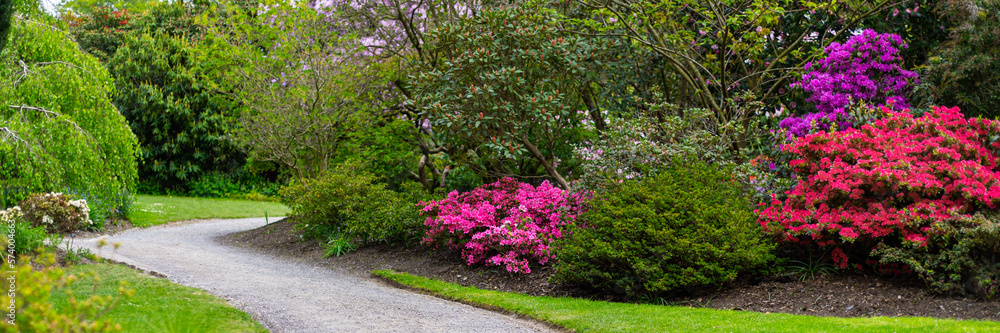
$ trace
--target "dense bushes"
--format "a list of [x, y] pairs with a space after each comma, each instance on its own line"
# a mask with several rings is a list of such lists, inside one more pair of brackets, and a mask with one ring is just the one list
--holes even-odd
[[728, 171], [698, 161], [684, 162], [677, 161], [654, 176], [641, 181], [629, 180], [593, 201], [593, 207], [568, 231], [572, 234], [559, 244], [556, 280], [616, 293], [627, 297], [660, 294], [673, 291], [692, 291], [696, 288], [732, 281], [740, 274], [762, 267], [772, 261], [773, 244], [764, 240], [762, 229], [754, 223], [756, 218], [749, 202]]
[[463, 257], [469, 265], [481, 262], [490, 265], [505, 266], [508, 271], [518, 273], [530, 273], [530, 263], [544, 264], [554, 257], [550, 243], [562, 236], [562, 226], [572, 222], [583, 209], [584, 197], [554, 187], [546, 181], [536, 187], [507, 177], [497, 182], [481, 186], [472, 191], [463, 193], [452, 191], [445, 199], [427, 202], [423, 210], [430, 214], [425, 223], [429, 228], [423, 240], [423, 244], [443, 245], [452, 249], [461, 249]]
[[785, 200], [775, 200], [762, 210], [760, 222], [771, 231], [782, 235], [785, 239], [816, 243], [821, 246], [834, 246], [833, 258], [842, 267], [846, 267], [849, 258], [840, 246], [856, 243], [872, 246], [872, 242], [908, 242], [923, 246], [936, 231], [934, 222], [949, 220], [953, 214], [966, 214], [986, 208], [996, 208], [1000, 200], [1000, 175], [997, 171], [998, 160], [995, 151], [1000, 145], [993, 139], [1000, 130], [1000, 123], [977, 119], [966, 120], [956, 108], [936, 108], [921, 118], [885, 109], [887, 117], [856, 129], [834, 133], [823, 132], [807, 136], [786, 147], [786, 151], [798, 156], [789, 164], [801, 180]]
[[959, 293], [970, 293], [982, 299], [992, 299], [1000, 294], [1000, 219], [994, 212], [987, 216], [978, 213], [972, 216], [961, 216], [935, 222], [930, 225], [934, 232], [929, 233], [926, 244], [907, 243], [896, 245], [889, 243], [881, 243], [871, 253], [883, 264], [903, 264], [918, 275], [933, 292], [952, 294]]
[[160, 4], [149, 14], [131, 24], [135, 31], [122, 37], [121, 44], [114, 53], [108, 56], [107, 65], [119, 90], [112, 101], [128, 121], [140, 144], [143, 161], [139, 171], [145, 182], [154, 182], [161, 188], [184, 191], [187, 183], [213, 172], [230, 173], [242, 167], [246, 158], [227, 135], [236, 116], [235, 106], [225, 96], [212, 91], [200, 70], [199, 51], [196, 44], [197, 31], [190, 5], [178, 4]]
[[420, 200], [426, 199], [421, 191], [413, 186], [406, 186], [410, 191], [400, 193], [386, 189], [384, 184], [374, 183], [377, 177], [363, 170], [356, 164], [338, 165], [314, 179], [302, 179], [294, 181], [281, 191], [282, 202], [292, 208], [292, 215], [297, 221], [297, 228], [303, 231], [305, 236], [325, 241], [332, 237], [342, 235], [365, 242], [400, 242], [415, 239], [421, 234], [422, 228], [419, 210], [415, 204]]

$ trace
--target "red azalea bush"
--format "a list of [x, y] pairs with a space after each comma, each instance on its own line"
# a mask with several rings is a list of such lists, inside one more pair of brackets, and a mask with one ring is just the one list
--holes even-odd
[[584, 195], [570, 193], [552, 186], [547, 180], [537, 187], [507, 177], [497, 182], [481, 186], [472, 191], [463, 193], [452, 191], [445, 199], [423, 203], [425, 212], [430, 214], [425, 223], [429, 228], [423, 240], [424, 244], [444, 245], [452, 249], [461, 249], [463, 257], [469, 265], [481, 262], [491, 265], [505, 266], [508, 271], [518, 273], [530, 273], [529, 262], [544, 264], [553, 258], [551, 242], [563, 236], [562, 227], [574, 221], [583, 210]]
[[997, 135], [1000, 131], [999, 122], [986, 119], [965, 119], [958, 108], [935, 107], [923, 117], [915, 118], [906, 111], [895, 112], [883, 107], [886, 117], [861, 127], [833, 133], [825, 132], [808, 135], [783, 148], [795, 157], [789, 164], [799, 178], [798, 185], [789, 193], [786, 200], [774, 200], [762, 210], [759, 222], [768, 230], [781, 235], [788, 240], [834, 247], [833, 258], [842, 268], [847, 266], [848, 256], [841, 248], [857, 242], [875, 247], [884, 242], [922, 247], [941, 229], [935, 224], [987, 209], [994, 209], [1000, 201], [1000, 173], [997, 168]]

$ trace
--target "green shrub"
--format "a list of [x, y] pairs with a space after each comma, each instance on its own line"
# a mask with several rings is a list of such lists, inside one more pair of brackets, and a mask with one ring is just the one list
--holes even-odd
[[628, 180], [595, 197], [591, 210], [583, 215], [581, 221], [568, 228], [572, 235], [557, 244], [558, 265], [555, 280], [612, 292], [630, 298], [634, 296], [644, 297], [676, 291], [691, 291], [701, 287], [716, 285], [734, 280], [738, 274], [760, 268], [772, 261], [774, 245], [762, 239], [763, 232], [748, 200], [728, 169], [720, 169], [695, 160], [676, 160], [656, 174], [641, 181]]
[[6, 210], [0, 211], [0, 238], [5, 246], [10, 243], [10, 237], [13, 236], [14, 252], [15, 255], [28, 255], [33, 254], [36, 250], [45, 246], [45, 240], [49, 238], [54, 247], [58, 245], [58, 238], [48, 235], [43, 226], [32, 227], [29, 222], [24, 220], [21, 213], [20, 207], [16, 206]]
[[991, 299], [1000, 294], [1000, 216], [996, 215], [986, 216], [979, 213], [970, 217], [957, 217], [950, 220], [938, 221], [931, 225], [932, 232], [924, 246], [909, 242], [899, 245], [881, 244], [872, 251], [872, 256], [879, 259], [880, 263], [887, 264], [901, 263], [906, 265], [923, 280], [932, 291], [944, 294], [956, 294], [971, 293], [980, 298]]
[[219, 173], [210, 173], [205, 175], [192, 182], [188, 183], [188, 194], [193, 196], [202, 197], [225, 197], [235, 193], [240, 192], [240, 185], [236, 183], [229, 178]]
[[292, 208], [292, 216], [298, 220], [297, 228], [307, 237], [325, 241], [333, 235], [340, 234], [365, 242], [382, 241], [386, 242], [409, 241], [421, 235], [423, 225], [416, 202], [424, 199], [421, 191], [413, 184], [404, 184], [404, 192], [397, 192], [386, 189], [384, 184], [373, 182], [378, 178], [355, 164], [345, 164], [333, 168], [314, 179], [303, 179], [292, 182], [281, 191], [282, 202]]

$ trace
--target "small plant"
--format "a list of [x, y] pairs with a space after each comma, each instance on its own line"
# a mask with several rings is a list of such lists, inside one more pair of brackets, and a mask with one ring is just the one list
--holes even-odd
[[[38, 250], [45, 247], [47, 240], [51, 247], [58, 246], [61, 240], [59, 236], [54, 234], [52, 235], [48, 234], [43, 226], [32, 227], [31, 224], [24, 220], [21, 214], [20, 207], [16, 206], [5, 210], [0, 211], [0, 230], [2, 230], [0, 237], [3, 241], [3, 245], [11, 244], [10, 235], [13, 235], [13, 249], [15, 255], [28, 255], [33, 254]], [[14, 230], [10, 230], [12, 226]]]
[[356, 249], [356, 245], [347, 238], [341, 235], [338, 235], [331, 238], [325, 245], [326, 250], [322, 258], [326, 258], [332, 255], [333, 256], [338, 257], [348, 253]]
[[59, 193], [44, 193], [42, 194], [33, 194], [19, 204], [23, 214], [23, 218], [28, 221], [34, 226], [42, 226], [50, 232], [71, 232], [82, 228], [89, 227], [94, 224], [90, 219], [89, 214], [90, 210], [85, 199], [74, 200], [72, 196]]
[[823, 254], [818, 257], [814, 256], [810, 250], [807, 260], [789, 260], [790, 265], [784, 267], [788, 275], [797, 276], [799, 281], [804, 281], [810, 279], [814, 279], [820, 275], [830, 275], [835, 273], [837, 269], [831, 261], [827, 260], [826, 253]]
[[97, 257], [90, 249], [82, 248], [68, 248], [67, 246], [65, 258], [66, 262], [72, 265], [81, 264], [84, 259], [93, 261], [97, 261]]

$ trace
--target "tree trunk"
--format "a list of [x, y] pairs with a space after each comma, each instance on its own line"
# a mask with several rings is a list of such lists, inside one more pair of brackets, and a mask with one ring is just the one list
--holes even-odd
[[544, 155], [540, 150], [526, 138], [521, 137], [521, 141], [532, 155], [541, 163], [547, 174], [555, 180], [560, 187], [568, 191], [571, 190], [570, 184], [562, 177], [552, 164], [548, 162]]

